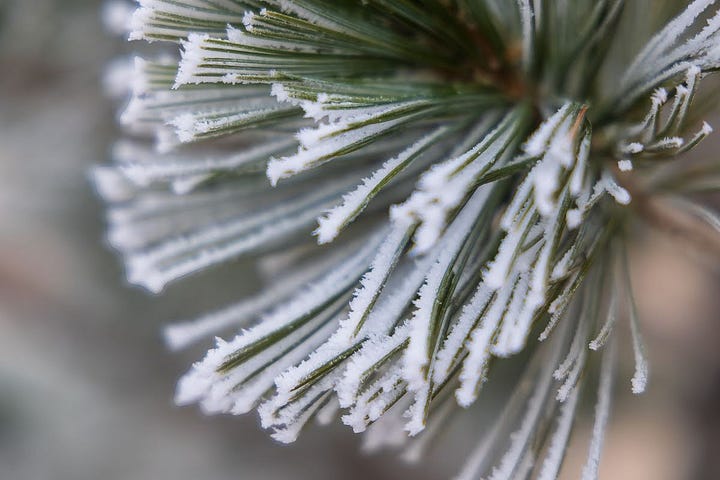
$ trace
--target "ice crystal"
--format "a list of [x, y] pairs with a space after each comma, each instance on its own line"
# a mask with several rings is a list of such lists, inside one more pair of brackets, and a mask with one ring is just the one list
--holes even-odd
[[[470, 457], [458, 478], [557, 478], [581, 397], [598, 397], [584, 479], [597, 478], [604, 429], [609, 417], [617, 343], [633, 349], [637, 369], [629, 383], [634, 394], [647, 389], [649, 370], [628, 268], [627, 245], [640, 218], [691, 221], [704, 242], [720, 231], [720, 216], [688, 195], [720, 189], [717, 161], [691, 164], [683, 155], [713, 132], [694, 117], [704, 78], [720, 68], [720, 9], [713, 0], [653, 2], [649, 12], [641, 1], [587, 0], [568, 2], [477, 0], [292, 0], [141, 0], [131, 16], [120, 1], [105, 8], [107, 24], [132, 39], [163, 43], [162, 53], [115, 65], [107, 77], [114, 93], [127, 87], [129, 99], [119, 118], [128, 136], [114, 147], [114, 165], [95, 169], [96, 188], [109, 204], [109, 241], [125, 259], [128, 280], [156, 293], [184, 276], [242, 256], [254, 256], [267, 273], [264, 291], [212, 313], [167, 327], [168, 345], [178, 349], [212, 335], [241, 329], [233, 338], [222, 340], [178, 382], [177, 403], [198, 403], [207, 413], [259, 411], [261, 422], [279, 442], [292, 442], [312, 417], [325, 424], [336, 418], [367, 436], [368, 447], [405, 446], [407, 458], [418, 459], [454, 409], [471, 406], [494, 371], [493, 359], [512, 357], [526, 349], [534, 352], [504, 409]], [[627, 317], [631, 339], [627, 341], [615, 326]], [[656, 29], [647, 39], [641, 31]]]

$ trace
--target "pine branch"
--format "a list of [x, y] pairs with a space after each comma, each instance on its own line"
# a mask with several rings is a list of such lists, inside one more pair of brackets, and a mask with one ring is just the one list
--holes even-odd
[[[638, 394], [648, 385], [648, 368], [623, 248], [643, 220], [692, 242], [705, 252], [720, 252], [719, 215], [686, 195], [720, 188], [718, 160], [689, 164], [685, 155], [713, 133], [711, 126], [694, 122], [707, 77], [720, 68], [720, 11], [713, 0], [694, 0], [658, 30], [629, 61], [621, 41], [639, 39], [636, 26], [650, 21], [625, 0], [576, 1], [432, 0], [142, 0], [126, 26], [131, 39], [161, 42], [171, 55], [133, 60], [129, 100], [119, 120], [129, 136], [114, 148], [114, 165], [94, 170], [98, 192], [110, 203], [108, 240], [125, 258], [128, 280], [156, 293], [183, 277], [245, 255], [275, 266], [263, 292], [214, 312], [167, 328], [168, 343], [176, 349], [229, 329], [243, 328], [230, 342], [222, 340], [178, 382], [177, 403], [199, 403], [207, 413], [259, 411], [262, 425], [280, 442], [293, 442], [313, 417], [324, 423], [338, 416], [373, 447], [403, 443], [408, 456], [417, 458], [455, 412], [476, 402], [498, 363], [527, 350], [533, 355], [496, 425], [472, 455], [460, 478], [555, 478], [561, 467], [581, 397], [599, 397], [584, 478], [596, 478], [615, 374], [617, 322], [629, 317], [636, 365], [631, 389]], [[623, 291], [628, 293], [627, 311], [621, 311]], [[587, 373], [600, 369], [599, 385]], [[602, 349], [601, 359], [587, 351]]]

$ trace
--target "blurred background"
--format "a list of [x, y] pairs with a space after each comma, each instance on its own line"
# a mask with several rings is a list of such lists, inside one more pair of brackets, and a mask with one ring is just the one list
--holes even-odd
[[[114, 126], [115, 106], [102, 95], [102, 73], [111, 59], [128, 51], [128, 46], [105, 33], [100, 18], [100, 0], [0, 0], [0, 478], [9, 480], [230, 479], [446, 479], [458, 471], [458, 461], [485, 428], [479, 420], [440, 438], [430, 458], [418, 466], [406, 466], [392, 454], [364, 455], [359, 440], [344, 427], [311, 427], [294, 446], [279, 446], [262, 432], [255, 417], [206, 417], [193, 408], [173, 407], [174, 381], [209, 345], [179, 355], [168, 352], [160, 339], [161, 326], [168, 321], [187, 318], [237, 298], [252, 288], [253, 266], [239, 262], [173, 286], [161, 297], [153, 297], [125, 283], [119, 261], [103, 242], [103, 208], [87, 180], [88, 167], [107, 161], [109, 147], [118, 134]], [[633, 399], [628, 385], [619, 384], [601, 469], [602, 479], [720, 479], [720, 308], [718, 273], [701, 267], [698, 257], [684, 254], [685, 247], [658, 235], [643, 238], [643, 248], [633, 252], [634, 276], [652, 371], [649, 393]], [[564, 478], [573, 478], [584, 460], [586, 445], [580, 440], [572, 447]], [[580, 423], [579, 438], [585, 438], [592, 420], [586, 415]], [[715, 154], [720, 142], [708, 144], [697, 154]]]

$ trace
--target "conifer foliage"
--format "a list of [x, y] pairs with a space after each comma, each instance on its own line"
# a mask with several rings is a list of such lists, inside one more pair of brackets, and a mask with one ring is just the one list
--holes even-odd
[[181, 278], [246, 255], [257, 259], [266, 284], [259, 294], [166, 329], [168, 344], [179, 349], [213, 335], [225, 335], [178, 383], [177, 404], [199, 404], [205, 413], [259, 413], [262, 425], [280, 442], [293, 442], [310, 419], [343, 421], [375, 447], [400, 444], [417, 459], [454, 411], [474, 404], [499, 360], [530, 350], [523, 373], [493, 428], [478, 428], [480, 443], [459, 475], [464, 479], [557, 478], [581, 397], [596, 398], [594, 427], [582, 479], [597, 478], [604, 426], [609, 418], [617, 348], [633, 350], [637, 369], [627, 384], [635, 394], [645, 391], [649, 373], [628, 269], [627, 242], [657, 197], [720, 235], [720, 216], [698, 202], [698, 193], [720, 190], [720, 161], [691, 161], [684, 154], [713, 132], [709, 125], [696, 119], [703, 80], [720, 67], [720, 8], [715, 1], [529, 0], [141, 0], [128, 21], [129, 39], [161, 44], [129, 66], [130, 98], [119, 119], [128, 134], [114, 147], [114, 164], [95, 169], [96, 186], [108, 203], [109, 241], [123, 256], [129, 281], [156, 293]]

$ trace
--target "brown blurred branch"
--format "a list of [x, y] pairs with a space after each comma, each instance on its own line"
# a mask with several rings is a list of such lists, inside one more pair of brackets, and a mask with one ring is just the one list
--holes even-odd
[[710, 225], [699, 218], [675, 206], [667, 199], [656, 197], [637, 195], [637, 192], [633, 192], [633, 201], [637, 210], [645, 221], [653, 227], [693, 246], [704, 252], [711, 253], [716, 258], [720, 260], [720, 234]]

